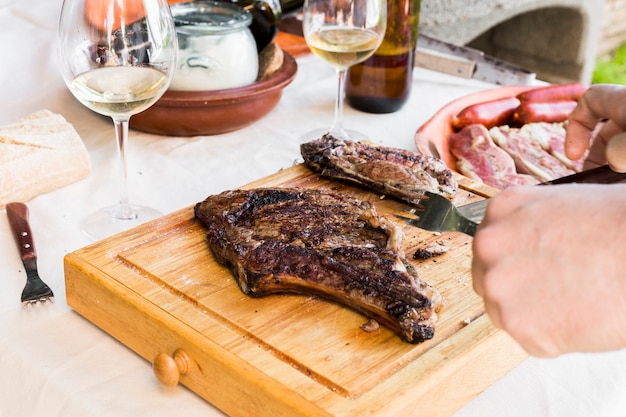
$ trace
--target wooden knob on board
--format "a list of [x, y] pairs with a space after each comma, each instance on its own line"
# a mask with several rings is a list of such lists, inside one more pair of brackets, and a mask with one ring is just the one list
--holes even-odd
[[152, 362], [153, 371], [158, 380], [165, 386], [172, 387], [176, 386], [180, 380], [181, 375], [188, 375], [191, 371], [191, 360], [187, 354], [187, 353], [180, 349], [177, 349], [172, 356], [162, 353], [158, 354]]
[[609, 141], [606, 148], [605, 153], [607, 160], [608, 164], [611, 168], [613, 170], [621, 173], [626, 172], [626, 132], [623, 132], [612, 137]]

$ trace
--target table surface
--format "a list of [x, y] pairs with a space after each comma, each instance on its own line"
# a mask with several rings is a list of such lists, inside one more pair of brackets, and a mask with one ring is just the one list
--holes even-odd
[[[112, 122], [87, 110], [72, 97], [61, 79], [55, 53], [54, 40], [61, 0], [0, 0], [0, 124], [7, 124], [43, 108], [63, 115], [77, 130], [89, 151], [93, 170], [86, 179], [28, 201], [41, 274], [56, 294], [56, 303], [23, 310], [19, 298], [24, 282], [23, 270], [3, 209], [0, 213], [0, 275], [3, 281], [0, 296], [0, 413], [1, 417], [24, 416], [68, 417], [79, 416], [221, 416], [221, 412], [182, 386], [167, 388], [157, 383], [149, 363], [71, 310], [66, 304], [63, 268], [63, 256], [90, 243], [79, 231], [79, 221], [84, 215], [116, 201], [118, 187]], [[222, 135], [187, 138], [158, 136], [132, 131], [128, 150], [131, 201], [159, 208], [165, 214], [193, 204], [214, 193], [237, 187], [292, 165], [298, 159], [301, 137], [307, 132], [331, 124], [337, 80], [333, 69], [314, 56], [298, 57], [299, 71], [293, 83], [287, 87], [277, 107], [266, 117], [248, 128]], [[459, 410], [454, 417], [525, 416], [623, 416], [626, 409], [626, 351], [597, 354], [572, 354], [553, 359], [530, 358]], [[346, 106], [345, 127], [366, 131], [372, 142], [415, 150], [413, 139], [416, 129], [441, 107], [456, 98], [496, 86], [416, 68], [411, 99], [401, 111], [381, 116], [358, 112]]]

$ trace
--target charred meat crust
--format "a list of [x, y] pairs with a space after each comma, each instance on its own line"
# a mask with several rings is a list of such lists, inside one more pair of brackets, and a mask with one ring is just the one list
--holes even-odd
[[422, 191], [430, 191], [451, 197], [458, 188], [458, 184], [451, 170], [439, 159], [406, 150], [388, 147], [368, 145], [364, 143], [338, 139], [326, 133], [322, 138], [301, 144], [301, 154], [306, 165], [311, 169], [326, 177], [354, 182], [372, 189], [382, 194], [390, 195], [413, 204], [423, 196]]
[[317, 295], [350, 307], [374, 319], [396, 332], [404, 341], [418, 343], [433, 337], [436, 313], [442, 306], [441, 296], [435, 289], [420, 280], [415, 269], [405, 260], [401, 247], [401, 230], [391, 222], [377, 215], [374, 207], [370, 203], [342, 195], [313, 190], [293, 188], [263, 188], [254, 190], [233, 190], [209, 197], [194, 207], [195, 215], [206, 227], [209, 246], [218, 260], [230, 267], [240, 288], [245, 294], [255, 297], [278, 293], [296, 293]]

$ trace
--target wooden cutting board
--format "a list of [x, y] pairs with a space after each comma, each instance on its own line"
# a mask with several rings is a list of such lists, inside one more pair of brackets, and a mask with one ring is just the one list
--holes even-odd
[[[406, 226], [404, 248], [410, 260], [416, 250], [437, 242], [450, 248], [447, 253], [427, 260], [413, 260], [422, 278], [439, 289], [445, 299], [445, 307], [439, 316], [434, 339], [417, 345], [408, 344], [384, 327], [369, 333], [359, 329], [367, 318], [347, 308], [312, 296], [278, 295], [255, 299], [242, 294], [229, 270], [216, 262], [206, 245], [203, 227], [193, 219], [192, 206], [68, 254], [64, 260], [68, 305], [150, 362], [156, 359], [155, 372], [162, 382], [175, 385], [179, 381], [229, 415], [262, 417], [295, 416], [448, 416], [522, 361], [527, 356], [506, 334], [494, 328], [484, 313], [482, 302], [471, 289], [471, 237], [458, 233], [434, 233]], [[374, 201], [380, 214], [390, 214], [408, 206], [391, 199], [341, 183], [321, 179], [303, 166], [296, 166], [250, 184], [244, 188], [267, 186], [295, 186], [331, 189]], [[455, 203], [460, 204], [492, 195], [494, 190], [459, 175], [462, 188], [455, 196]]]

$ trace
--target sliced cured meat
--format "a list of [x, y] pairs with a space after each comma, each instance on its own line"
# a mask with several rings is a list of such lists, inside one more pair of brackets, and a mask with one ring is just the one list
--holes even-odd
[[326, 177], [354, 182], [372, 189], [382, 194], [390, 195], [409, 202], [414, 202], [423, 196], [421, 191], [428, 191], [451, 196], [456, 192], [458, 185], [452, 171], [440, 159], [401, 149], [370, 145], [364, 143], [338, 139], [330, 135], [325, 135], [321, 138], [301, 145], [301, 153], [307, 166], [311, 169]]
[[414, 267], [406, 260], [401, 246], [403, 233], [395, 223], [377, 215], [375, 208], [371, 203], [343, 195], [317, 190], [293, 188], [262, 188], [251, 190], [234, 190], [211, 196], [194, 207], [195, 216], [206, 226], [208, 245], [218, 260], [230, 267], [240, 288], [245, 294], [256, 297], [279, 293], [298, 293], [318, 295], [351, 307], [393, 330], [404, 340], [410, 343], [418, 343], [433, 337], [437, 313], [442, 306], [442, 299], [436, 289], [420, 280]]
[[572, 169], [567, 168], [564, 164], [542, 148], [540, 144], [527, 135], [520, 133], [520, 129], [510, 128], [507, 126], [499, 126], [489, 130], [490, 135], [496, 144], [506, 151], [513, 159], [518, 172], [524, 174], [528, 174], [533, 176], [542, 182], [551, 180], [575, 173]]
[[483, 125], [475, 124], [465, 127], [460, 131], [449, 136], [448, 143], [450, 151], [457, 159], [457, 169], [464, 175], [499, 189], [504, 189], [514, 185], [533, 185], [539, 182], [535, 179], [527, 175], [521, 175], [516, 172], [515, 163], [511, 156], [495, 144], [488, 131]]
[[563, 123], [543, 123], [533, 123], [524, 125], [520, 129], [521, 135], [527, 135], [530, 139], [539, 143], [542, 148], [550, 153], [568, 168], [579, 173], [583, 167], [584, 157], [575, 161], [568, 158], [565, 154], [565, 141], [566, 131]]

